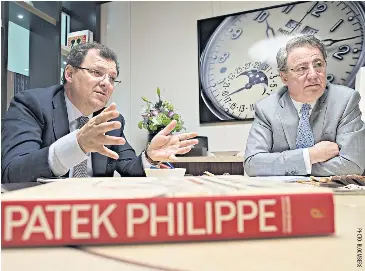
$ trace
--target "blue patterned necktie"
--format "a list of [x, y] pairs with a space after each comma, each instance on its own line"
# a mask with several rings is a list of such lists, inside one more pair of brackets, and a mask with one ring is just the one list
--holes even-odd
[[314, 145], [314, 138], [312, 130], [310, 125], [309, 118], [309, 114], [311, 107], [311, 105], [307, 104], [303, 104], [301, 110], [300, 109], [301, 116], [298, 127], [296, 142], [296, 145], [297, 149], [304, 148], [308, 148]]
[[[86, 159], [80, 163], [73, 168], [73, 178], [83, 178], [88, 177], [87, 170], [87, 159]], [[78, 124], [77, 128], [79, 129], [82, 128], [88, 121], [89, 119], [90, 118], [81, 116], [77, 120]]]

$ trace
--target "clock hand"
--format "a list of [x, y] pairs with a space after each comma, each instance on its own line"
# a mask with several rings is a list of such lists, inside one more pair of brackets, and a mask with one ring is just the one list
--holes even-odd
[[243, 90], [251, 88], [252, 85], [249, 83], [247, 83], [244, 87], [240, 88], [237, 90], [227, 95], [226, 97], [228, 97], [234, 94], [242, 91]]
[[362, 37], [360, 36], [356, 36], [348, 38], [347, 38], [335, 40], [333, 39], [326, 39], [322, 40], [322, 43], [326, 46], [330, 46], [334, 44], [335, 43], [342, 41], [349, 40], [359, 37]]
[[311, 12], [314, 6], [315, 7], [316, 7], [319, 1], [316, 1], [306, 13], [303, 17], [298, 23], [289, 33], [290, 35], [296, 28], [297, 30], [298, 26], [299, 28], [301, 23], [309, 13], [311, 13]]
[[270, 36], [269, 32], [271, 32], [271, 36], [275, 37], [275, 33], [273, 28], [269, 25], [268, 20], [266, 20], [266, 26], [267, 26], [266, 30], [266, 34], [267, 38], [270, 38]]

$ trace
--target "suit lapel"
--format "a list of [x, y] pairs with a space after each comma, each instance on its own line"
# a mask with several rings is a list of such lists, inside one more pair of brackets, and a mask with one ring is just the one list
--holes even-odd
[[70, 132], [67, 111], [66, 102], [65, 104], [64, 90], [59, 90], [55, 95], [52, 100], [53, 106], [53, 128], [55, 139], [55, 141], [62, 137]]
[[327, 102], [328, 90], [329, 84], [328, 86], [323, 94], [318, 100], [316, 104], [310, 117], [310, 121], [313, 132], [315, 143], [317, 143], [321, 141], [324, 126], [327, 109], [328, 104]]
[[98, 153], [93, 153], [91, 154], [92, 160], [93, 176], [96, 177], [101, 176], [105, 176], [107, 163], [107, 157]]
[[297, 129], [299, 122], [299, 117], [294, 105], [290, 98], [289, 93], [287, 90], [283, 95], [279, 101], [279, 114], [281, 119], [281, 123], [290, 149], [296, 149], [296, 141]]

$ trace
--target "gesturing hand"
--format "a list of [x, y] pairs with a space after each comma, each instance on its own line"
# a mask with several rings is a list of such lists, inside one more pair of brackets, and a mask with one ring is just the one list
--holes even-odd
[[198, 144], [198, 139], [191, 139], [198, 135], [196, 132], [173, 135], [170, 134], [177, 124], [176, 120], [173, 120], [162, 130], [153, 138], [147, 150], [147, 153], [150, 158], [156, 162], [161, 161], [176, 161], [177, 159], [175, 155], [178, 154], [184, 154], [190, 151], [193, 145]]
[[118, 154], [103, 145], [122, 145], [126, 142], [124, 138], [112, 136], [105, 135], [105, 133], [112, 130], [117, 129], [121, 127], [121, 123], [119, 121], [115, 121], [107, 122], [110, 120], [115, 118], [119, 116], [119, 112], [116, 110], [116, 106], [114, 103], [105, 109], [98, 115], [90, 119], [77, 133], [77, 139], [78, 143], [81, 148], [85, 153], [90, 152], [97, 152], [105, 156], [115, 159], [119, 158]]

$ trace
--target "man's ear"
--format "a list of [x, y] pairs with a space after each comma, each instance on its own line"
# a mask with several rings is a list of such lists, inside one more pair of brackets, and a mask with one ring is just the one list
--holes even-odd
[[65, 74], [65, 78], [67, 82], [71, 83], [72, 81], [73, 74], [74, 70], [72, 66], [71, 65], [67, 65], [65, 68], [64, 72]]
[[283, 84], [287, 85], [288, 77], [287, 73], [285, 72], [280, 71], [279, 73], [282, 80]]

